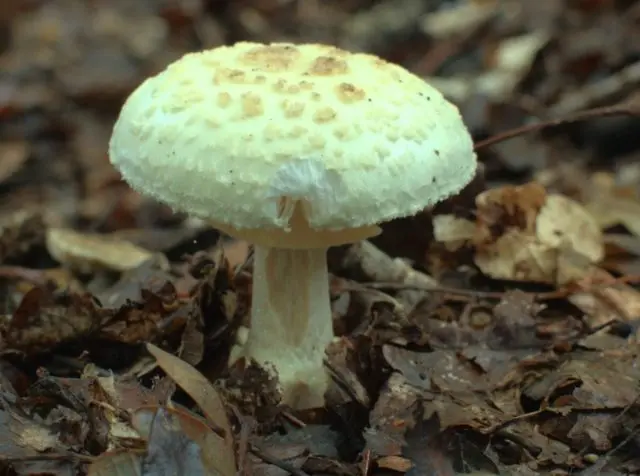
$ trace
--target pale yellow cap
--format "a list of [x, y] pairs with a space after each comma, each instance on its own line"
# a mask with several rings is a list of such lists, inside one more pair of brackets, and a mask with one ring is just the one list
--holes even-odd
[[186, 55], [138, 87], [129, 97], [114, 128], [110, 146], [110, 159], [132, 187], [177, 209], [237, 229], [287, 229], [297, 201], [301, 202], [310, 228], [331, 230], [366, 226], [397, 217], [410, 215], [459, 191], [474, 175], [476, 163], [472, 140], [456, 107], [421, 79], [402, 68], [371, 55], [350, 53], [330, 46], [315, 44], [260, 44], [247, 42]]

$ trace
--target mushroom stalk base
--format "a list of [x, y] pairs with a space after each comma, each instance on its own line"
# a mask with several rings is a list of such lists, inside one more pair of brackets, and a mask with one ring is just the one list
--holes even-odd
[[326, 257], [327, 248], [311, 249], [284, 249], [255, 246], [251, 324], [251, 329], [243, 354], [267, 367], [271, 367], [277, 372], [283, 395], [283, 402], [297, 409], [314, 408], [324, 406], [324, 394], [328, 385], [328, 376], [323, 365], [326, 347], [334, 339], [329, 291], [329, 278]]

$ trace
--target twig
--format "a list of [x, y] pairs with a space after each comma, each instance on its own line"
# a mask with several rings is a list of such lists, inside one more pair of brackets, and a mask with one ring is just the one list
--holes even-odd
[[370, 472], [371, 468], [371, 450], [367, 448], [364, 452], [363, 456], [362, 467], [362, 476], [368, 476]]
[[491, 434], [512, 424], [513, 423], [533, 417], [545, 412], [550, 411], [547, 409], [541, 409], [530, 412], [521, 414], [510, 418], [502, 422], [500, 422], [484, 430], [487, 434]]
[[251, 246], [243, 263], [237, 265], [233, 273], [234, 277], [247, 270], [253, 266], [254, 250], [253, 246]]
[[286, 419], [291, 423], [299, 427], [299, 428], [303, 428], [307, 425], [301, 420], [296, 417], [291, 413], [283, 410], [281, 413], [282, 417]]
[[0, 278], [19, 279], [27, 281], [32, 284], [45, 288], [50, 281], [41, 270], [27, 268], [18, 266], [2, 265], [0, 268]]
[[[410, 284], [379, 282], [373, 283], [358, 283], [363, 287], [344, 285], [344, 289], [350, 291], [357, 291], [368, 288], [379, 290], [383, 289], [394, 290], [414, 289], [429, 292], [450, 294], [482, 299], [502, 299], [507, 291], [484, 291], [436, 286], [430, 287], [417, 284]], [[613, 279], [604, 283], [592, 283], [592, 286], [579, 289], [568, 287], [561, 288], [554, 291], [544, 292], [524, 292], [524, 294], [529, 296], [538, 301], [545, 301], [565, 298], [575, 293], [579, 293], [588, 292], [593, 289], [600, 289], [621, 284], [640, 283], [640, 275], [628, 275]]]
[[608, 106], [586, 110], [569, 116], [564, 118], [548, 120], [532, 124], [522, 126], [500, 133], [481, 141], [475, 143], [474, 148], [476, 151], [518, 136], [551, 127], [556, 127], [565, 124], [577, 122], [602, 117], [626, 115], [638, 115], [636, 108], [629, 104], [624, 103], [612, 106]]
[[372, 282], [370, 283], [359, 283], [359, 286], [351, 286], [348, 284], [343, 285], [343, 289], [350, 291], [361, 291], [368, 288], [374, 290], [381, 290], [385, 289], [390, 290], [418, 290], [427, 292], [452, 294], [477, 298], [492, 299], [502, 299], [504, 292], [480, 291], [456, 288], [443, 287], [438, 285], [432, 286], [427, 286], [418, 284], [385, 282]]
[[246, 466], [246, 461], [249, 444], [249, 438], [254, 428], [254, 424], [251, 420], [240, 413], [236, 407], [232, 405], [230, 407], [236, 418], [240, 424], [240, 430], [238, 439], [237, 450], [238, 474], [242, 475], [246, 474], [245, 470]]
[[254, 444], [250, 444], [250, 451], [256, 456], [264, 461], [277, 467], [287, 472], [291, 475], [296, 476], [310, 476], [309, 474], [292, 466], [290, 464], [280, 460], [264, 452], [256, 446]]

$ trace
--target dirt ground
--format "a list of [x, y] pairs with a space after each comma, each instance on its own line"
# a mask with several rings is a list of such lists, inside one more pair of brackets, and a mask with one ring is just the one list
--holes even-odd
[[[623, 0], [0, 0], [0, 475], [231, 475], [448, 476], [459, 474], [552, 475], [640, 475], [640, 129], [640, 1]], [[239, 329], [248, 323], [252, 272], [250, 247], [130, 190], [107, 159], [107, 142], [123, 102], [138, 84], [184, 54], [241, 40], [319, 42], [371, 53], [400, 64], [428, 81], [459, 107], [475, 139], [480, 165], [475, 178], [460, 194], [417, 215], [383, 224], [383, 233], [370, 241], [330, 249], [329, 266], [337, 342], [329, 348], [327, 365], [333, 381], [325, 407], [300, 413], [280, 404], [275, 380], [257, 366], [227, 368], [227, 357]]]

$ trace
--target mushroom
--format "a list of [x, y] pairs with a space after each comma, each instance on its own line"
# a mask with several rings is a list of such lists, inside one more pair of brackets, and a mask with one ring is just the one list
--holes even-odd
[[326, 257], [328, 247], [356, 242], [379, 234], [378, 223], [397, 217], [409, 216], [457, 192], [472, 179], [477, 164], [472, 141], [457, 108], [423, 80], [398, 66], [371, 55], [349, 52], [322, 44], [256, 43], [244, 42], [186, 55], [140, 85], [127, 100], [114, 127], [109, 152], [112, 163], [133, 188], [176, 209], [209, 221], [214, 227], [254, 245], [253, 290], [250, 333], [239, 354], [277, 372], [284, 403], [299, 409], [323, 406], [328, 380], [323, 364], [326, 347], [334, 339]]

